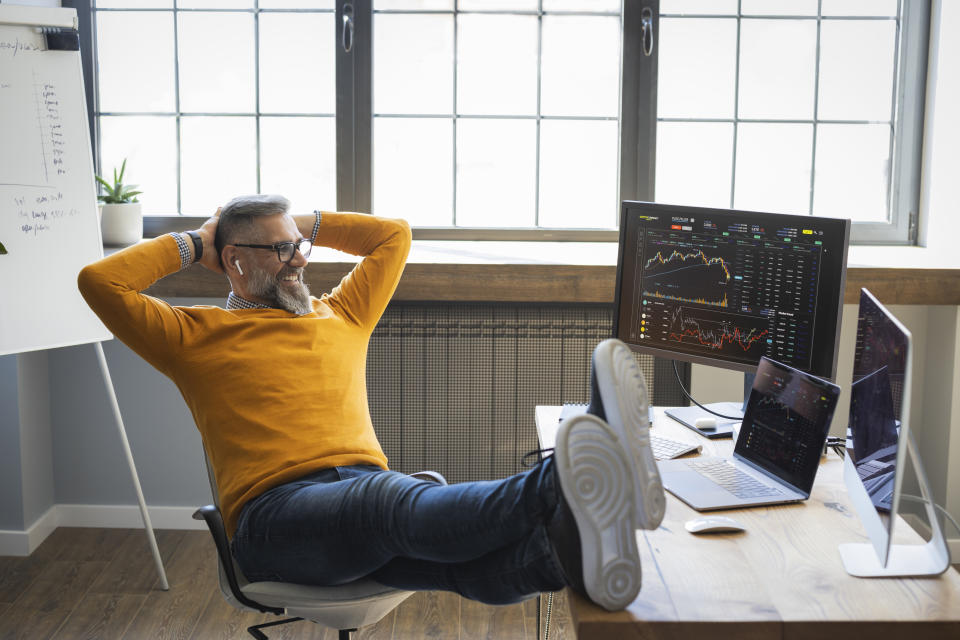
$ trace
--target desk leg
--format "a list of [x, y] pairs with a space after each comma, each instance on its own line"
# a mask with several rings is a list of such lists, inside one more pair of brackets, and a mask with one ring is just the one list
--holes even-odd
[[110, 402], [114, 413], [115, 421], [137, 496], [140, 510], [149, 544], [153, 555], [163, 590], [169, 590], [169, 586], [147, 509], [130, 447], [123, 423], [121, 414], [101, 343], [98, 342], [94, 345]]

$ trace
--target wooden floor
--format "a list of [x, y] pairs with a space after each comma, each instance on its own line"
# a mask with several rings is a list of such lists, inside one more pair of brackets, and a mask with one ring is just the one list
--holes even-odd
[[[161, 591], [145, 536], [142, 530], [78, 528], [59, 528], [29, 557], [0, 557], [0, 639], [24, 638], [28, 640], [82, 638], [115, 639], [250, 639], [245, 627], [278, 618], [265, 614], [245, 613], [232, 608], [222, 598], [217, 583], [215, 551], [207, 531], [158, 530], [157, 538], [171, 590]], [[383, 620], [354, 634], [357, 640], [444, 639], [472, 639], [536, 640], [536, 599], [512, 606], [495, 607], [479, 604], [445, 592], [421, 592], [413, 595]], [[271, 639], [335, 640], [337, 633], [303, 621], [265, 630]], [[549, 637], [560, 639], [572, 638], [568, 609], [563, 594], [556, 594]]]

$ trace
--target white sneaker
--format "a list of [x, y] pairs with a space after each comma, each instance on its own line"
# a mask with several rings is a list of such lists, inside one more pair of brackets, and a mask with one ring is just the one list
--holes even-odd
[[621, 340], [609, 339], [598, 344], [593, 353], [592, 365], [599, 391], [606, 422], [614, 429], [621, 441], [627, 444], [631, 467], [639, 485], [636, 495], [637, 527], [652, 530], [659, 526], [664, 516], [666, 500], [662, 483], [653, 453], [650, 447], [648, 407], [648, 392], [644, 377], [629, 348]]
[[584, 414], [565, 420], [559, 427], [554, 455], [560, 488], [575, 522], [579, 534], [583, 589], [590, 600], [610, 611], [622, 610], [636, 598], [641, 586], [641, 562], [636, 543], [636, 484], [626, 447], [613, 428], [596, 416]]

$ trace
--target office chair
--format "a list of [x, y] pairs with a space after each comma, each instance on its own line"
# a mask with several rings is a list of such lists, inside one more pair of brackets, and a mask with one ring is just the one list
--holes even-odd
[[[211, 465], [205, 453], [205, 460], [214, 503], [200, 508], [194, 513], [193, 519], [206, 521], [217, 550], [220, 591], [228, 603], [239, 609], [292, 617], [251, 626], [247, 630], [255, 639], [264, 640], [268, 638], [260, 629], [302, 620], [306, 620], [339, 630], [339, 640], [349, 640], [352, 632], [360, 627], [376, 623], [413, 593], [381, 585], [370, 579], [362, 579], [334, 587], [326, 587], [276, 582], [249, 582], [242, 574], [231, 553], [219, 504], [219, 496]], [[431, 471], [410, 474], [414, 477], [446, 485], [446, 481], [441, 474]]]

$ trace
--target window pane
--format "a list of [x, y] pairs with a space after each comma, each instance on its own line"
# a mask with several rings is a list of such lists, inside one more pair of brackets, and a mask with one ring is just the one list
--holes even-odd
[[336, 154], [335, 118], [262, 117], [260, 127], [261, 152], [260, 157], [261, 193], [283, 193], [293, 204], [293, 211], [306, 212], [315, 209], [332, 210], [336, 209]]
[[173, 8], [173, 0], [95, 0], [94, 5], [97, 8]]
[[258, 7], [261, 9], [286, 9], [290, 8], [307, 9], [334, 9], [334, 4], [333, 0], [259, 0]]
[[375, 113], [406, 114], [451, 114], [453, 106], [453, 15], [411, 15], [375, 14], [374, 19], [373, 76]]
[[[99, 106], [100, 111], [164, 111], [171, 112], [175, 110], [173, 31], [173, 12], [97, 12], [97, 35]], [[131, 82], [130, 78], [149, 78], [149, 82]]]
[[127, 160], [124, 182], [138, 185], [143, 194], [139, 196], [144, 214], [171, 214], [177, 212], [176, 161], [176, 127], [174, 117], [134, 116], [101, 116], [100, 121], [101, 142], [100, 151], [102, 172], [105, 177]]
[[615, 228], [618, 222], [619, 208], [617, 200], [618, 186], [618, 123], [614, 121], [576, 121], [549, 120], [541, 122], [540, 160], [540, 225], [550, 227]]
[[721, 15], [736, 15], [738, 4], [737, 0], [661, 0], [660, 5], [660, 14], [698, 14]]
[[732, 160], [733, 124], [723, 123], [674, 123], [660, 122], [657, 131], [656, 184], [656, 201], [661, 202], [688, 205], [727, 208], [730, 203]]
[[545, 16], [542, 21], [541, 113], [548, 115], [598, 116], [617, 116], [619, 109], [620, 32], [619, 17]]
[[615, 12], [619, 13], [621, 4], [619, 0], [543, 0], [543, 11], [578, 11], [601, 12]]
[[453, 10], [454, 6], [454, 0], [375, 0], [374, 5], [374, 10]]
[[262, 13], [260, 17], [259, 31], [260, 39], [260, 108], [261, 112], [288, 113], [335, 113], [335, 74], [334, 21], [333, 14]]
[[374, 118], [373, 162], [374, 166], [373, 189], [374, 214], [384, 216], [405, 218], [412, 226], [448, 226], [452, 224], [453, 188], [453, 125], [451, 119], [443, 118], [420, 119], [414, 118]]
[[195, 9], [244, 9], [253, 8], [254, 5], [253, 0], [178, 0], [177, 4], [178, 8]]
[[845, 16], [897, 16], [897, 0], [823, 0], [822, 7], [822, 14], [826, 16], [840, 15]]
[[783, 213], [808, 214], [810, 206], [810, 175], [812, 159], [812, 125], [802, 124], [760, 124], [740, 123], [737, 132], [737, 153], [734, 208]]
[[814, 194], [814, 215], [834, 217], [848, 217], [855, 221], [886, 221], [888, 217], [888, 197], [890, 129], [889, 125], [819, 125], [817, 139]]
[[[534, 16], [505, 16], [463, 15], [458, 20], [457, 113], [478, 114], [535, 115], [537, 107], [537, 75], [538, 19]], [[499, 46], [491, 47], [490, 42], [497, 42]]]
[[739, 117], [762, 119], [809, 119], [813, 118], [816, 53], [816, 22], [811, 20], [758, 20], [744, 19], [741, 28], [741, 49], [739, 99]]
[[658, 81], [658, 117], [699, 117], [728, 118], [733, 116], [735, 79], [737, 25], [735, 20], [729, 19], [664, 19], [660, 21], [661, 30]]
[[536, 154], [536, 122], [532, 120], [486, 120], [462, 119], [457, 122], [457, 171], [456, 222], [457, 226], [500, 227], [531, 226], [535, 224]]
[[256, 162], [255, 119], [251, 117], [182, 117], [181, 122], [181, 212], [190, 215], [212, 215], [218, 206], [239, 195], [256, 193]]
[[827, 20], [822, 22], [821, 43], [819, 117], [823, 119], [891, 120], [896, 22], [884, 20], [857, 21], [853, 20]]
[[781, 15], [804, 16], [817, 16], [818, 0], [741, 0], [741, 13], [748, 15]]
[[515, 11], [538, 11], [538, 0], [459, 0], [457, 7], [459, 11], [496, 11], [500, 10]]
[[181, 111], [187, 112], [240, 113], [254, 111], [254, 77], [253, 14], [188, 12], [178, 14], [180, 94]]

